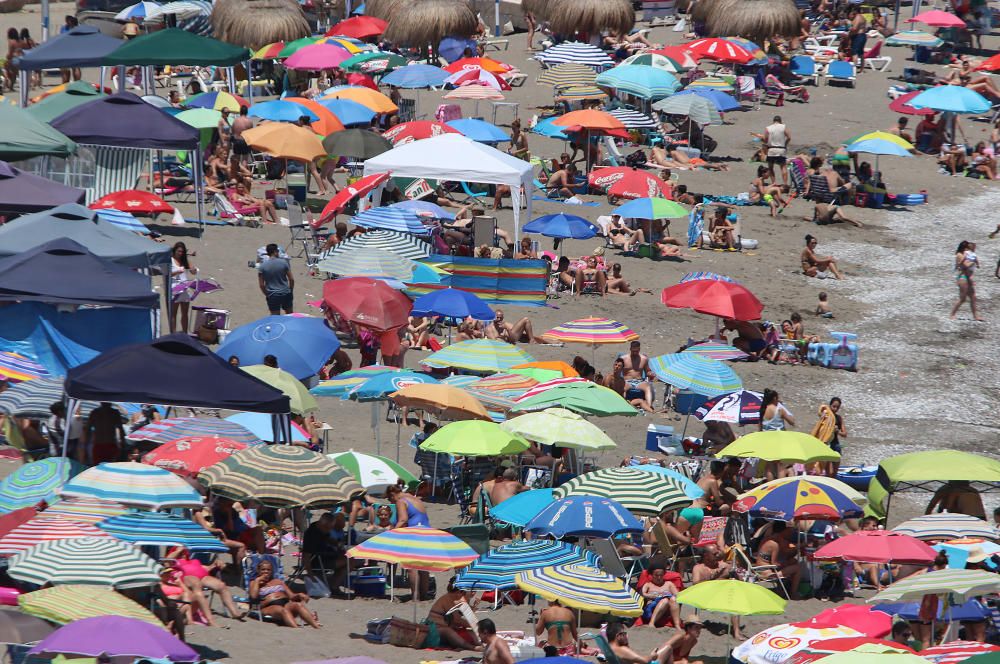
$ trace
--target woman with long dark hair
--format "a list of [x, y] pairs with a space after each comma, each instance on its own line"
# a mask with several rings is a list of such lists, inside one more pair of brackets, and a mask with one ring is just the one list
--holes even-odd
[[973, 278], [974, 272], [979, 266], [978, 258], [975, 253], [976, 244], [963, 239], [956, 249], [954, 260], [954, 266], [959, 292], [959, 298], [951, 311], [950, 318], [954, 319], [961, 305], [968, 299], [973, 316], [976, 321], [982, 321], [978, 314], [974, 282]]
[[[760, 418], [759, 426], [761, 431], [783, 431], [787, 426], [794, 427], [795, 423], [791, 413], [781, 404], [779, 394], [774, 390], [767, 388], [764, 391], [759, 412]], [[778, 462], [767, 462], [765, 470], [765, 474], [767, 481], [785, 476], [785, 468], [779, 468]]]
[[[198, 272], [197, 268], [190, 262], [186, 245], [179, 241], [173, 245], [171, 256], [171, 289], [176, 284], [192, 279]], [[191, 295], [185, 290], [179, 293], [172, 293], [171, 302], [171, 322], [170, 329], [173, 331], [177, 330], [177, 321], [178, 309], [182, 314], [180, 330], [186, 334], [189, 330], [189, 319]]]

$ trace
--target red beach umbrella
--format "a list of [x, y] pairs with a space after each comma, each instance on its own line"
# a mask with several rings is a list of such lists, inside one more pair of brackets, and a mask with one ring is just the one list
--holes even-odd
[[753, 54], [741, 45], [726, 39], [718, 38], [703, 38], [682, 46], [692, 53], [703, 58], [725, 63], [745, 64], [754, 59]]
[[918, 109], [909, 105], [909, 101], [922, 92], [920, 89], [903, 95], [890, 102], [889, 109], [894, 112], [909, 115], [923, 116], [928, 115], [933, 115], [937, 112], [929, 108], [924, 108]]
[[764, 306], [752, 292], [741, 285], [735, 283], [712, 280], [694, 280], [665, 288], [661, 294], [661, 301], [669, 308], [688, 308], [698, 312], [724, 318], [729, 318], [741, 321], [759, 320]]
[[813, 557], [820, 560], [835, 559], [863, 562], [912, 564], [919, 565], [931, 564], [937, 555], [936, 551], [924, 542], [908, 535], [891, 531], [859, 531], [831, 542], [819, 548]]
[[209, 436], [191, 436], [178, 439], [162, 445], [144, 456], [141, 462], [174, 472], [179, 475], [193, 478], [204, 468], [219, 462], [237, 452], [250, 447], [245, 443], [221, 437]]
[[148, 192], [130, 189], [111, 193], [91, 203], [89, 207], [94, 210], [105, 209], [113, 209], [134, 214], [147, 214], [154, 215], [162, 213], [172, 213], [175, 209], [160, 197]]
[[347, 74], [347, 81], [348, 85], [353, 86], [367, 87], [378, 92], [378, 86], [371, 77], [365, 74], [355, 72]]
[[647, 171], [628, 167], [612, 167], [608, 168], [597, 169], [591, 172], [588, 178], [588, 184], [592, 187], [606, 192], [609, 197], [628, 199], [651, 197], [667, 197], [672, 187], [660, 178]]
[[360, 39], [381, 35], [387, 29], [387, 22], [379, 18], [361, 15], [353, 17], [340, 22], [330, 28], [324, 35], [328, 37], [333, 36], [343, 36]]
[[326, 205], [317, 219], [312, 222], [313, 228], [318, 228], [329, 221], [346, 206], [349, 201], [356, 197], [365, 195], [386, 181], [390, 177], [389, 173], [380, 173], [363, 177], [352, 184], [340, 190]]
[[461, 133], [446, 124], [432, 121], [417, 120], [402, 123], [391, 128], [381, 135], [397, 146], [449, 133]]
[[346, 319], [363, 326], [380, 331], [390, 330], [406, 324], [413, 304], [407, 296], [379, 280], [363, 277], [348, 277], [324, 282], [323, 291], [324, 304], [337, 312]]
[[890, 633], [892, 625], [892, 617], [872, 606], [846, 604], [827, 609], [817, 614], [810, 620], [826, 623], [832, 626], [840, 625], [852, 628], [871, 638], [878, 638], [883, 637]]

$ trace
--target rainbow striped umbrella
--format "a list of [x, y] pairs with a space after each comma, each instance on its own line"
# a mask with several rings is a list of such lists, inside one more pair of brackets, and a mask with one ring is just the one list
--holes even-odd
[[383, 532], [345, 552], [348, 558], [369, 559], [400, 565], [408, 569], [435, 572], [445, 571], [463, 567], [478, 558], [478, 554], [464, 542], [450, 533], [432, 528], [414, 527], [405, 527]]
[[[537, 380], [531, 377], [513, 373], [499, 373], [481, 378], [470, 376], [473, 380], [463, 384], [454, 385], [465, 389], [490, 409], [510, 410], [515, 404], [515, 400], [531, 388], [539, 384]], [[466, 375], [460, 378], [471, 378]]]
[[275, 59], [279, 57], [280, 53], [287, 44], [281, 40], [264, 46], [253, 53], [251, 59], [258, 60]]
[[594, 345], [627, 343], [639, 338], [638, 334], [620, 322], [610, 319], [599, 317], [588, 317], [565, 323], [549, 330], [544, 335], [566, 343], [582, 343]]
[[147, 587], [158, 583], [160, 567], [156, 561], [132, 546], [108, 536], [56, 540], [43, 542], [17, 554], [10, 561], [8, 571], [10, 576], [18, 580], [39, 585], [50, 583], [54, 585], [69, 584], [89, 584], [111, 586], [117, 589]]
[[98, 538], [110, 536], [93, 525], [76, 522], [60, 518], [39, 519], [35, 518], [14, 528], [0, 539], [0, 556], [10, 556], [25, 551], [42, 542], [67, 539], [89, 537]]
[[224, 107], [233, 112], [239, 113], [241, 106], [250, 106], [249, 102], [241, 96], [223, 91], [211, 91], [193, 95], [185, 100], [184, 105], [189, 108], [206, 108], [221, 111]]
[[43, 501], [50, 504], [57, 500], [57, 491], [66, 481], [84, 470], [84, 466], [74, 461], [64, 458], [50, 458], [28, 463], [18, 468], [0, 482], [0, 513], [7, 513], [21, 508], [34, 506]]
[[733, 85], [723, 79], [718, 77], [708, 76], [696, 80], [688, 84], [687, 88], [697, 88], [718, 90], [726, 92], [734, 90]]
[[681, 389], [686, 389], [706, 397], [712, 397], [733, 392], [742, 389], [742, 382], [739, 376], [729, 367], [721, 362], [693, 353], [684, 352], [659, 356], [650, 360], [649, 367], [658, 378], [668, 384]]
[[59, 492], [62, 497], [84, 497], [115, 501], [125, 505], [155, 510], [174, 507], [201, 507], [203, 503], [201, 495], [180, 477], [166, 470], [135, 462], [117, 462], [113, 463], [102, 463], [81, 473], [65, 484]]
[[131, 544], [141, 546], [180, 546], [192, 551], [227, 552], [229, 547], [203, 527], [190, 520], [176, 515], [157, 512], [138, 512], [113, 516], [97, 524], [99, 531]]
[[622, 580], [591, 565], [577, 563], [555, 565], [519, 572], [515, 580], [518, 588], [551, 601], [557, 600], [564, 606], [590, 612], [623, 616], [638, 616], [642, 614], [643, 599]]
[[164, 419], [147, 425], [130, 433], [127, 438], [133, 441], [147, 441], [159, 444], [171, 443], [184, 438], [195, 437], [216, 437], [234, 441], [248, 445], [260, 445], [263, 441], [246, 428], [239, 424], [225, 420], [214, 418], [177, 417]]
[[292, 55], [302, 48], [315, 44], [319, 41], [318, 37], [308, 36], [286, 43], [277, 56], [279, 58], [286, 58]]
[[71, 498], [62, 501], [38, 514], [37, 519], [62, 518], [81, 523], [95, 524], [113, 516], [127, 513], [127, 508], [120, 503], [90, 498]]
[[134, 601], [113, 590], [93, 585], [81, 585], [67, 584], [23, 594], [18, 597], [18, 604], [24, 613], [58, 624], [64, 624], [90, 617], [113, 615], [134, 618], [162, 627], [161, 622], [150, 612]]
[[517, 588], [516, 575], [521, 572], [552, 565], [576, 563], [584, 563], [597, 567], [598, 558], [593, 553], [566, 542], [537, 539], [539, 540], [521, 540], [495, 548], [484, 554], [457, 575], [455, 587], [468, 590], [503, 590]]
[[52, 376], [44, 366], [26, 356], [11, 352], [0, 352], [0, 378], [14, 383], [42, 378], [48, 378]]
[[434, 353], [423, 360], [422, 364], [437, 368], [445, 368], [450, 367], [483, 372], [498, 372], [507, 370], [516, 365], [533, 361], [532, 357], [516, 346], [501, 341], [485, 339], [473, 339], [456, 343]]
[[886, 41], [886, 45], [891, 46], [924, 46], [928, 48], [936, 48], [942, 45], [944, 41], [934, 35], [918, 30], [913, 30], [899, 32], [889, 37]]
[[742, 351], [726, 343], [712, 342], [704, 342], [687, 347], [683, 352], [696, 354], [711, 359], [721, 361], [745, 359], [748, 355]]

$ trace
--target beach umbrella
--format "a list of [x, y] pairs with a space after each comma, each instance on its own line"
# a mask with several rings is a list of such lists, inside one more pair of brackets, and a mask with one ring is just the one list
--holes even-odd
[[502, 100], [506, 97], [494, 88], [487, 86], [473, 83], [460, 86], [444, 95], [443, 99], [465, 99], [476, 100], [478, 105], [478, 100]]
[[446, 83], [455, 87], [460, 87], [468, 85], [478, 85], [488, 87], [498, 91], [507, 91], [511, 90], [510, 84], [498, 74], [492, 72], [481, 68], [474, 68], [459, 71], [448, 76]]
[[661, 55], [675, 61], [680, 63], [684, 68], [689, 69], [695, 68], [702, 56], [692, 52], [683, 45], [668, 45], [657, 49], [647, 51], [648, 54], [655, 55]]
[[923, 46], [930, 49], [934, 49], [939, 47], [944, 44], [943, 40], [931, 34], [918, 30], [910, 30], [896, 33], [887, 38], [886, 43], [887, 46]]
[[[555, 89], [555, 100], [560, 101], [605, 100], [609, 95], [602, 89], [592, 85], [581, 85], [579, 86], [566, 86]], [[623, 133], [616, 131], [608, 133], [623, 138]]]
[[612, 210], [612, 214], [625, 218], [648, 219], [664, 219], [685, 218], [690, 214], [688, 210], [678, 203], [668, 199], [656, 197], [643, 197], [634, 199]]
[[135, 659], [147, 658], [181, 662], [193, 662], [199, 660], [199, 654], [189, 646], [160, 626], [155, 626], [143, 620], [117, 616], [102, 616], [79, 620], [60, 628], [30, 649], [29, 655], [50, 657], [60, 653], [96, 657], [100, 656]]
[[39, 419], [46, 419], [51, 416], [50, 407], [54, 402], [62, 402], [64, 398], [63, 384], [64, 378], [40, 378], [35, 380], [22, 382], [12, 386], [0, 393], [0, 413], [20, 417]]
[[754, 424], [760, 422], [760, 407], [762, 403], [762, 393], [753, 392], [745, 389], [741, 389], [731, 393], [718, 396], [707, 401], [694, 412], [694, 416], [701, 421], [715, 421], [741, 425]]
[[[288, 69], [308, 71], [319, 71], [337, 67], [353, 55], [351, 51], [339, 44], [322, 42], [318, 43], [314, 43], [301, 46], [285, 59], [283, 64]], [[295, 42], [291, 43], [282, 50], [283, 56]]]
[[248, 447], [247, 444], [228, 439], [209, 436], [192, 436], [178, 439], [162, 445], [142, 457], [143, 463], [167, 470], [182, 476], [194, 478], [204, 468], [212, 465], [231, 455]]
[[35, 518], [12, 529], [0, 539], [0, 556], [10, 556], [25, 551], [42, 542], [79, 538], [107, 537], [109, 536], [91, 524], [79, 523], [61, 518], [51, 518], [39, 519]]
[[[531, 356], [516, 346], [499, 341], [484, 339], [472, 339], [453, 344], [423, 359], [422, 364], [436, 368], [444, 368], [449, 367], [478, 372], [494, 372], [505, 371], [516, 365], [532, 360]], [[414, 315], [448, 315], [425, 309], [417, 309], [417, 302], [414, 306]], [[434, 291], [440, 293], [445, 291]]]
[[494, 422], [478, 420], [465, 420], [447, 424], [433, 433], [420, 444], [420, 450], [441, 453], [446, 453], [456, 456], [504, 456], [516, 454], [524, 451], [530, 447], [529, 442], [517, 434], [506, 431]]
[[581, 42], [571, 41], [558, 44], [533, 57], [540, 62], [548, 66], [566, 63], [574, 63], [586, 65], [595, 68], [613, 67], [615, 63], [605, 52], [595, 46]]
[[[323, 287], [323, 303], [338, 313], [347, 320], [377, 331], [384, 331], [394, 329], [406, 324], [412, 305], [407, 297], [382, 281], [360, 277], [353, 277], [325, 281]], [[373, 234], [365, 233], [362, 237]]]
[[283, 392], [290, 400], [291, 413], [302, 414], [318, 409], [318, 405], [314, 398], [309, 392], [305, 385], [292, 374], [279, 368], [260, 364], [245, 366], [240, 366], [240, 369], [267, 384]]
[[[345, 127], [355, 125], [362, 125], [367, 128], [376, 114], [372, 110], [365, 106], [356, 102], [346, 99], [324, 99], [316, 101], [334, 114]], [[373, 135], [378, 135], [365, 129], [366, 133]], [[336, 136], [339, 132], [335, 132], [330, 136]]]
[[[228, 422], [237, 424], [251, 432], [259, 441], [277, 442], [275, 439], [274, 418], [268, 413], [240, 412], [229, 416], [224, 419]], [[291, 423], [292, 443], [307, 443], [310, 439], [308, 433], [299, 425], [293, 421]]]
[[357, 39], [364, 39], [380, 35], [384, 32], [387, 26], [387, 22], [377, 17], [361, 15], [363, 16], [355, 16], [341, 21], [329, 28], [325, 34], [327, 36], [345, 36]]
[[349, 99], [365, 106], [378, 113], [392, 113], [398, 111], [398, 107], [393, 103], [389, 97], [378, 91], [359, 86], [341, 86], [332, 88], [324, 92], [322, 99]]
[[175, 117], [189, 125], [200, 130], [206, 130], [215, 129], [222, 117], [220, 112], [213, 109], [201, 108], [194, 108], [179, 112]]
[[379, 365], [371, 365], [339, 374], [330, 379], [321, 381], [318, 385], [310, 390], [315, 396], [342, 397], [354, 387], [366, 381], [371, 377], [380, 373], [400, 371], [398, 368]]
[[566, 343], [582, 343], [591, 345], [595, 350], [597, 345], [627, 343], [639, 339], [638, 334], [620, 322], [610, 319], [599, 317], [587, 317], [558, 325], [542, 335]]
[[352, 220], [356, 226], [369, 229], [379, 229], [410, 233], [416, 235], [429, 235], [431, 230], [424, 222], [421, 216], [409, 210], [385, 206], [367, 209], [356, 215]]
[[648, 197], [664, 197], [671, 189], [670, 185], [655, 175], [646, 171], [628, 167], [611, 167], [593, 170], [588, 177], [588, 184], [597, 189], [603, 190], [610, 196], [614, 195], [620, 198], [633, 199]]
[[698, 312], [724, 318], [730, 318], [741, 321], [759, 320], [764, 305], [746, 288], [736, 283], [709, 279], [701, 279], [686, 282], [665, 288], [661, 294], [661, 300], [668, 308], [688, 308]]
[[[390, 173], [380, 173], [363, 177], [352, 184], [341, 189], [327, 204], [323, 209], [318, 220], [312, 222], [313, 228], [317, 228], [329, 222], [346, 207], [351, 200], [365, 195], [388, 181]], [[381, 223], [381, 225], [386, 226], [385, 230], [396, 230], [406, 232], [424, 232], [407, 224], [411, 220], [387, 219], [378, 222], [375, 216], [369, 215], [369, 223]], [[393, 225], [397, 228], [388, 228]]]
[[411, 281], [417, 264], [409, 259], [383, 249], [373, 248], [358, 248], [350, 252], [340, 252], [328, 256], [320, 260], [317, 264], [317, 268], [322, 271], [344, 277], [365, 277], [375, 279], [388, 279], [400, 281]]
[[32, 643], [40, 641], [54, 631], [55, 627], [42, 619], [9, 609], [0, 609], [0, 643], [11, 645]]
[[503, 74], [511, 71], [513, 67], [497, 60], [487, 57], [465, 57], [450, 63], [444, 67], [444, 70], [450, 73], [456, 73], [481, 69], [494, 74]]
[[110, 208], [135, 214], [145, 214], [154, 215], [162, 213], [170, 213], [174, 211], [173, 207], [161, 198], [153, 193], [131, 189], [127, 189], [108, 194], [89, 204], [89, 209], [96, 210]]
[[134, 441], [147, 441], [159, 444], [163, 444], [194, 436], [199, 437], [213, 437], [222, 438], [247, 445], [261, 444], [262, 440], [240, 424], [214, 418], [177, 417], [165, 419], [153, 422], [130, 433], [127, 438]]
[[674, 470], [658, 465], [650, 463], [632, 466], [630, 468], [641, 471], [665, 476], [679, 483], [683, 488], [686, 495], [693, 500], [700, 498], [705, 494], [704, 490], [688, 477]]
[[342, 399], [363, 402], [385, 400], [391, 395], [411, 385], [424, 384], [439, 384], [438, 380], [427, 374], [406, 370], [401, 370], [390, 373], [381, 373], [372, 377], [351, 389]]
[[437, 47], [437, 52], [440, 57], [445, 59], [448, 63], [452, 63], [463, 58], [466, 51], [474, 53], [478, 51], [478, 43], [473, 39], [455, 36], [448, 36], [441, 40]]
[[[839, 625], [853, 629], [864, 635], [863, 637], [854, 637], [856, 641], [865, 640], [878, 643], [881, 638], [887, 636], [891, 630], [893, 621], [891, 616], [875, 607], [851, 604], [845, 604], [827, 609], [815, 615], [809, 622], [817, 624]], [[893, 648], [899, 647], [903, 651], [908, 651], [909, 647], [893, 642], [883, 642], [878, 645], [887, 645]], [[842, 647], [847, 645], [848, 638], [841, 639], [837, 649], [830, 652], [849, 650], [853, 647]]]
[[576, 372], [572, 375], [538, 376], [536, 384], [528, 388], [515, 398], [515, 401], [524, 401], [543, 394], [554, 388], [561, 387], [575, 387], [581, 390], [588, 389], [592, 389], [595, 383], [582, 378]]
[[600, 229], [591, 222], [578, 216], [557, 213], [542, 216], [535, 219], [526, 224], [522, 230], [526, 233], [537, 233], [547, 237], [562, 239], [588, 239], [600, 234]]
[[787, 601], [781, 598], [773, 592], [761, 586], [748, 582], [732, 580], [709, 580], [686, 588], [677, 595], [678, 603], [707, 611], [747, 616], [752, 615], [779, 615], [784, 614]]
[[97, 524], [97, 528], [111, 536], [137, 546], [159, 546], [166, 547], [179, 546], [194, 552], [225, 552], [229, 549], [224, 543], [205, 528], [188, 519], [176, 515], [157, 512], [136, 512], [111, 517]]
[[850, 627], [838, 625], [829, 625], [812, 620], [780, 624], [768, 628], [748, 639], [732, 650], [731, 657], [732, 661], [744, 663], [763, 664], [778, 664], [787, 660], [802, 651], [815, 645], [821, 647], [822, 643], [828, 639], [855, 638], [863, 636], [861, 632]]
[[909, 105], [909, 102], [921, 92], [920, 90], [914, 90], [892, 100], [889, 105], [889, 109], [897, 113], [908, 115], [923, 116], [934, 115], [935, 111], [931, 109], [918, 109]]
[[347, 557], [362, 560], [375, 560], [400, 565], [407, 569], [434, 572], [441, 572], [463, 567], [478, 558], [478, 554], [463, 541], [451, 534], [444, 531], [426, 527], [405, 527], [384, 531], [346, 551]]
[[897, 135], [882, 131], [871, 131], [853, 137], [843, 142], [846, 147], [858, 142], [873, 140], [887, 141], [905, 149], [910, 150], [915, 149], [912, 143]]
[[1000, 67], [1000, 54], [989, 57], [977, 66], [976, 65], [975, 70], [982, 71], [997, 71]]
[[343, 35], [326, 35], [317, 39], [315, 43], [321, 43], [337, 45], [345, 49], [353, 55], [363, 52], [368, 52], [376, 50], [375, 46], [358, 39]]
[[745, 359], [748, 355], [742, 351], [726, 343], [709, 341], [696, 344], [685, 349], [681, 352], [697, 354], [707, 358], [721, 361]]
[[576, 62], [566, 62], [546, 69], [539, 75], [536, 82], [540, 85], [545, 85], [556, 88], [574, 85], [590, 85], [594, 83], [596, 78], [596, 73], [593, 67]]
[[621, 616], [639, 616], [642, 612], [643, 599], [622, 580], [591, 565], [578, 563], [548, 566], [520, 572], [516, 578], [516, 585], [526, 592], [538, 595], [550, 601], [557, 600], [564, 606], [583, 611]]
[[477, 118], [465, 118], [447, 122], [446, 124], [471, 139], [478, 142], [490, 144], [510, 141], [510, 137], [501, 129], [495, 125]]
[[0, 513], [8, 513], [26, 507], [33, 507], [44, 501], [50, 504], [57, 499], [57, 491], [67, 480], [84, 470], [84, 466], [68, 458], [48, 458], [27, 463], [14, 470], [0, 482]]
[[[371, 248], [387, 251], [407, 259], [417, 261], [428, 257], [431, 253], [431, 247], [427, 242], [410, 234], [382, 229], [374, 229], [347, 239], [331, 248], [323, 257], [328, 257], [343, 253]], [[431, 203], [420, 201], [404, 201], [388, 207], [398, 207], [409, 210], [418, 214], [447, 220], [454, 217], [442, 209]], [[436, 208], [441, 212], [435, 212], [433, 216], [429, 214], [425, 215], [425, 210], [429, 211], [431, 207]]]
[[161, 7], [158, 3], [144, 0], [127, 7], [118, 12], [114, 17], [116, 21], [126, 22], [132, 19], [139, 19], [140, 22], [148, 17], [153, 15]]
[[[940, 644], [926, 648], [918, 653], [920, 657], [927, 659], [936, 664], [956, 664], [987, 653], [1000, 653], [999, 646], [993, 644], [974, 641], [963, 641], [959, 640]], [[1000, 654], [991, 657], [995, 660], [1000, 659]], [[977, 661], [986, 661], [981, 656]]]
[[285, 48], [286, 43], [282, 41], [278, 41], [266, 45], [256, 50], [251, 57], [252, 60], [271, 60], [279, 58], [281, 51]]
[[269, 122], [245, 131], [241, 135], [250, 146], [275, 157], [305, 162], [310, 162], [327, 154], [322, 145], [318, 136], [309, 128], [282, 122]]
[[578, 372], [571, 366], [565, 362], [560, 360], [554, 361], [535, 361], [517, 365], [511, 368], [510, 373], [518, 374], [530, 377], [540, 381], [552, 380], [556, 378], [577, 377], [579, 376]]
[[599, 563], [597, 556], [572, 544], [559, 541], [537, 540], [520, 540], [493, 549], [482, 555], [470, 565], [459, 572], [455, 580], [455, 587], [470, 591], [483, 590], [507, 590], [517, 588], [516, 575], [521, 572], [547, 566], [562, 564], [583, 563], [596, 567]]
[[692, 64], [687, 65], [682, 61], [672, 58], [668, 56], [650, 51], [633, 55], [623, 60], [619, 66], [639, 65], [652, 67], [671, 74], [683, 73], [696, 65], [690, 59], [686, 60]]
[[624, 125], [609, 113], [600, 110], [586, 109], [584, 110], [571, 111], [560, 116], [553, 121], [554, 125], [564, 128], [569, 131], [582, 131], [612, 133], [625, 131]]
[[540, 511], [553, 502], [553, 489], [547, 488], [536, 488], [519, 493], [496, 505], [490, 511], [491, 518], [496, 522], [508, 524], [522, 528], [536, 516]]
[[742, 389], [742, 380], [730, 367], [722, 362], [691, 353], [675, 353], [652, 358], [649, 362], [649, 367], [658, 378], [668, 384], [680, 389], [685, 389], [708, 398], [730, 393]]
[[278, 361], [280, 367], [298, 379], [306, 379], [316, 374], [341, 345], [335, 334], [326, 324], [323, 318], [271, 315], [241, 326], [230, 332], [216, 351], [221, 357], [237, 356], [243, 365], [261, 364], [268, 355], [273, 355]]
[[[786, 664], [807, 664], [837, 652], [856, 651], [876, 654], [885, 653], [913, 653], [912, 649], [902, 644], [892, 641], [864, 636], [827, 639], [813, 643], [786, 660]], [[882, 612], [873, 610], [873, 615]]]
[[248, 111], [248, 116], [274, 122], [289, 122], [294, 123], [299, 121], [300, 117], [307, 116], [311, 122], [319, 121], [319, 117], [309, 109], [296, 103], [280, 99], [255, 103]]
[[552, 407], [561, 407], [581, 414], [601, 417], [612, 416], [635, 416], [639, 412], [616, 392], [608, 388], [578, 378], [579, 382], [553, 386], [540, 393], [527, 395], [518, 399], [513, 412], [528, 412], [542, 410]]
[[242, 106], [250, 107], [250, 103], [241, 96], [224, 91], [211, 91], [193, 95], [184, 100], [184, 106], [188, 108], [204, 108], [219, 111], [223, 109], [228, 109], [232, 112], [238, 113]]
[[788, 431], [759, 431], [742, 436], [716, 454], [717, 458], [733, 457], [755, 457], [768, 461], [792, 461], [802, 463], [810, 463], [820, 461], [839, 461], [840, 455], [820, 440], [804, 432]]
[[603, 72], [596, 77], [595, 83], [599, 86], [615, 88], [621, 93], [627, 93], [645, 99], [661, 99], [669, 96], [678, 90], [681, 86], [680, 82], [671, 74], [663, 69], [648, 65], [634, 64], [621, 64], [611, 69]]
[[742, 109], [742, 105], [732, 96], [721, 90], [697, 86], [679, 91], [674, 94], [679, 96], [694, 95], [704, 98], [713, 104], [718, 112], [722, 113]]
[[44, 366], [27, 356], [12, 352], [5, 351], [0, 353], [0, 379], [10, 383], [14, 383], [52, 377]]
[[53, 540], [41, 542], [15, 555], [9, 562], [8, 573], [16, 580], [39, 585], [88, 584], [109, 586], [118, 589], [147, 587], [159, 583], [160, 565], [150, 557], [130, 545], [108, 536]]
[[[419, 215], [426, 216], [433, 219], [450, 221], [455, 219], [455, 214], [448, 211], [435, 203], [424, 200], [404, 200], [390, 205], [389, 207], [397, 207], [413, 211]], [[423, 246], [427, 248], [427, 253], [420, 257], [406, 256], [415, 259], [428, 257], [430, 250], [426, 242]], [[361, 236], [363, 237], [372, 233], [366, 233]]]
[[553, 490], [553, 500], [540, 509], [524, 526], [526, 531], [538, 536], [549, 536], [557, 538], [570, 537], [586, 537], [609, 538], [617, 534], [642, 532], [642, 522], [630, 513], [627, 508], [616, 500], [601, 496], [581, 495], [558, 497]]
[[68, 498], [34, 515], [38, 519], [64, 519], [79, 523], [95, 524], [110, 517], [126, 513], [128, 509], [120, 503], [89, 498]]
[[121, 616], [133, 618], [153, 625], [162, 626], [161, 622], [149, 611], [134, 601], [111, 589], [95, 585], [65, 584], [21, 594], [18, 598], [19, 607], [25, 613], [58, 624], [65, 624], [96, 616]]
[[[340, 132], [336, 132], [323, 139], [323, 148], [331, 155], [355, 157], [361, 159], [367, 159], [392, 149], [392, 143], [375, 132], [364, 129], [351, 129]], [[341, 190], [338, 194], [348, 190], [361, 191], [360, 185], [363, 180], [374, 181], [385, 181], [388, 175], [383, 173], [366, 177]], [[329, 105], [337, 103], [349, 103], [368, 109], [368, 107], [348, 99], [322, 99], [317, 102], [323, 104], [336, 114], [336, 108]], [[362, 193], [357, 193], [353, 195], [362, 195]]]
[[397, 68], [382, 78], [380, 82], [386, 85], [409, 89], [443, 86], [449, 76], [448, 72], [439, 67], [423, 64], [411, 64], [407, 66]]
[[351, 450], [347, 452], [328, 455], [335, 463], [349, 472], [366, 491], [376, 493], [383, 493], [388, 487], [396, 484], [401, 480], [407, 484], [413, 484], [419, 481], [417, 477], [398, 463], [385, 457], [360, 453]]
[[944, 28], [966, 28], [966, 23], [961, 18], [949, 12], [938, 10], [928, 10], [920, 13], [904, 21], [906, 23], [922, 23], [931, 27]]
[[579, 415], [566, 409], [556, 407], [537, 412], [527, 413], [503, 422], [500, 426], [507, 431], [539, 444], [590, 450], [608, 450], [617, 447], [614, 441], [598, 427], [589, 422]]
[[4, 514], [0, 518], [0, 537], [5, 535], [17, 527], [41, 515], [36, 508], [32, 507], [26, 507]]
[[879, 168], [879, 157], [883, 155], [909, 157], [913, 156], [908, 149], [900, 145], [896, 142], [880, 138], [869, 138], [850, 143], [846, 146], [846, 150], [851, 154], [862, 153], [871, 154], [875, 155], [875, 171], [878, 172]]
[[[414, 301], [413, 315], [422, 316], [442, 316], [460, 320], [467, 318], [482, 321], [490, 321], [495, 318], [495, 314], [484, 301], [471, 292], [453, 288], [444, 288], [419, 297]], [[475, 339], [453, 345], [425, 359], [424, 363], [439, 354], [465, 344], [461, 349], [474, 348], [497, 354], [502, 349], [506, 349], [512, 345], [501, 342], [491, 343], [480, 343], [494, 340]], [[508, 357], [523, 356], [518, 362], [530, 361], [532, 359], [523, 352], [505, 352], [500, 354]], [[507, 367], [499, 367], [497, 371]]]
[[722, 119], [716, 106], [712, 101], [698, 95], [691, 94], [672, 97], [658, 101], [653, 105], [653, 109], [669, 115], [687, 116], [695, 123], [700, 125], [717, 124], [722, 124]]
[[683, 45], [685, 49], [702, 58], [724, 63], [737, 64], [746, 64], [754, 60], [753, 54], [744, 47], [737, 43], [728, 39], [716, 38], [702, 38]]
[[726, 36], [727, 40], [742, 47], [752, 54], [753, 59], [746, 64], [750, 66], [760, 66], [768, 64], [768, 58], [766, 53], [757, 43], [741, 37], [733, 36]]
[[616, 118], [628, 129], [659, 129], [659, 123], [651, 117], [643, 113], [633, 110], [625, 108], [610, 110], [610, 114]]
[[803, 477], [791, 482], [765, 483], [741, 495], [732, 508], [736, 511], [749, 514], [754, 517], [785, 521], [802, 520], [815, 520], [838, 521], [843, 518], [860, 518], [863, 510], [847, 494], [830, 485], [811, 482]]
[[968, 114], [980, 114], [988, 112], [991, 107], [990, 102], [978, 92], [962, 86], [942, 85], [926, 89], [909, 101], [909, 105], [917, 109], [928, 108], [935, 111]]
[[216, 494], [242, 501], [252, 499], [271, 507], [300, 507], [317, 508], [334, 506], [360, 496], [365, 491], [348, 472], [323, 455], [303, 447], [292, 445], [270, 445], [250, 448], [234, 454], [198, 474], [198, 481]]
[[93, 498], [117, 502], [127, 506], [156, 510], [167, 508], [201, 507], [203, 503], [202, 497], [185, 481], [169, 471], [136, 462], [116, 462], [99, 464], [80, 473], [63, 485], [59, 492], [63, 498]]
[[551, 138], [557, 138], [563, 140], [569, 140], [570, 136], [564, 132], [562, 128], [558, 127], [553, 124], [555, 117], [552, 117], [539, 120], [530, 130], [532, 133], [536, 133]]
[[994, 526], [981, 519], [971, 516], [952, 513], [941, 513], [919, 516], [901, 523], [891, 530], [922, 540], [932, 541], [965, 538], [981, 538], [995, 541], [1000, 539], [1000, 534]]
[[691, 502], [682, 484], [671, 477], [628, 468], [604, 468], [576, 476], [556, 488], [553, 496], [557, 499], [573, 496], [592, 496], [609, 498], [619, 503], [627, 509], [639, 515], [657, 515], [666, 510], [678, 509], [689, 506]]
[[477, 399], [466, 391], [446, 384], [426, 384], [422, 383], [409, 385], [389, 395], [391, 400], [399, 406], [430, 412], [442, 419], [452, 420], [489, 419], [487, 411]]
[[411, 142], [450, 133], [459, 134], [458, 130], [439, 122], [423, 120], [415, 120], [399, 124], [382, 133], [382, 136], [388, 140], [395, 146], [404, 145]]
[[875, 530], [877, 531], [859, 531], [825, 544], [815, 552], [815, 558], [821, 560], [833, 559], [866, 562], [930, 565], [938, 553], [925, 543], [902, 533]]
[[716, 76], [706, 76], [695, 80], [688, 84], [688, 89], [694, 89], [713, 90], [726, 93], [734, 91], [734, 85], [727, 80]]

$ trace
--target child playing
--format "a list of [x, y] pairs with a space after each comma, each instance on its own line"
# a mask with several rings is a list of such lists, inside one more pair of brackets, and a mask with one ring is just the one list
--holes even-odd
[[815, 314], [824, 318], [832, 319], [834, 316], [832, 311], [828, 302], [828, 296], [826, 292], [820, 292], [818, 295], [818, 301]]

